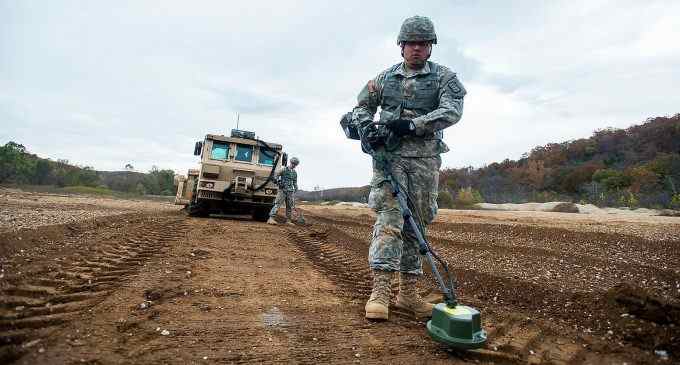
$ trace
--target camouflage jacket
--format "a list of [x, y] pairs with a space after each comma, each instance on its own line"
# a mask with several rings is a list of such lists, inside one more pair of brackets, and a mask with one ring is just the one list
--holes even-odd
[[298, 190], [297, 179], [297, 174], [295, 170], [291, 169], [287, 166], [281, 170], [277, 173], [278, 183], [279, 188], [286, 192], [295, 192]]
[[415, 135], [402, 137], [399, 145], [393, 153], [405, 157], [431, 157], [450, 151], [443, 141], [443, 129], [456, 123], [461, 119], [463, 108], [463, 101], [466, 91], [454, 73], [444, 66], [428, 61], [423, 68], [414, 72], [407, 72], [403, 63], [397, 64], [383, 71], [363, 88], [358, 97], [358, 105], [353, 109], [352, 120], [360, 130], [372, 122], [379, 106], [381, 107], [380, 122], [387, 122], [401, 118], [412, 119], [416, 127]]

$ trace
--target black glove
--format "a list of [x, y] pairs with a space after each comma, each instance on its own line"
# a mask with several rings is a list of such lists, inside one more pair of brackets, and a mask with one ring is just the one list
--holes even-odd
[[396, 135], [401, 136], [411, 135], [415, 134], [415, 125], [412, 120], [408, 119], [398, 119], [393, 121], [388, 124], [388, 128]]
[[[385, 144], [386, 135], [385, 130], [376, 128], [376, 125], [370, 124], [361, 129], [361, 133], [362, 149], [366, 152], [368, 152], [368, 147], [373, 150], [374, 150]], [[366, 144], [366, 146], [363, 145]]]

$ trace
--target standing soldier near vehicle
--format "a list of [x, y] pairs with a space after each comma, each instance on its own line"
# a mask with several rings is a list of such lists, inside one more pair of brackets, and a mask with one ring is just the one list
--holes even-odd
[[285, 167], [276, 174], [278, 182], [279, 190], [273, 207], [269, 215], [268, 224], [276, 225], [277, 223], [274, 219], [279, 208], [285, 200], [286, 214], [286, 223], [290, 225], [294, 225], [291, 220], [291, 216], [292, 212], [295, 207], [295, 193], [298, 191], [296, 167], [299, 163], [299, 159], [296, 157], [292, 157], [288, 166]]
[[[418, 319], [431, 316], [433, 305], [424, 301], [416, 292], [416, 281], [423, 274], [418, 242], [415, 233], [404, 221], [381, 165], [384, 160], [388, 161], [395, 179], [409, 199], [409, 205], [422, 229], [433, 221], [437, 211], [438, 177], [441, 161], [440, 154], [450, 151], [443, 141], [443, 130], [459, 121], [463, 110], [463, 99], [466, 92], [454, 73], [446, 67], [428, 60], [437, 38], [433, 23], [426, 17], [416, 16], [405, 19], [401, 27], [397, 42], [404, 61], [387, 69], [368, 82], [358, 96], [358, 104], [352, 112], [352, 123], [356, 126], [363, 143], [368, 143], [373, 151], [373, 175], [368, 205], [377, 212], [368, 258], [373, 274], [373, 291], [365, 306], [366, 319], [387, 319], [393, 272], [399, 272], [399, 290], [395, 306], [413, 312]], [[372, 122], [378, 106], [382, 108], [378, 124]]]

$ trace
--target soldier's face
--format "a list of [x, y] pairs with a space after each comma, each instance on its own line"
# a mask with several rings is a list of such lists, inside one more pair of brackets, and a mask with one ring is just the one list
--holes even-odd
[[407, 65], [416, 67], [423, 66], [429, 57], [431, 52], [431, 42], [427, 41], [422, 41], [420, 42], [404, 42], [402, 50], [404, 59]]

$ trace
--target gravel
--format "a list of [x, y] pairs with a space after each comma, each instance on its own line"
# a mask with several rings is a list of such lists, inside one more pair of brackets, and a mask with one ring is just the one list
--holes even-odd
[[89, 220], [95, 218], [135, 212], [174, 211], [181, 209], [181, 207], [168, 202], [161, 202], [145, 200], [127, 200], [79, 195], [64, 195], [26, 192], [16, 189], [0, 188], [0, 232], [15, 231], [49, 225], [65, 224]]

